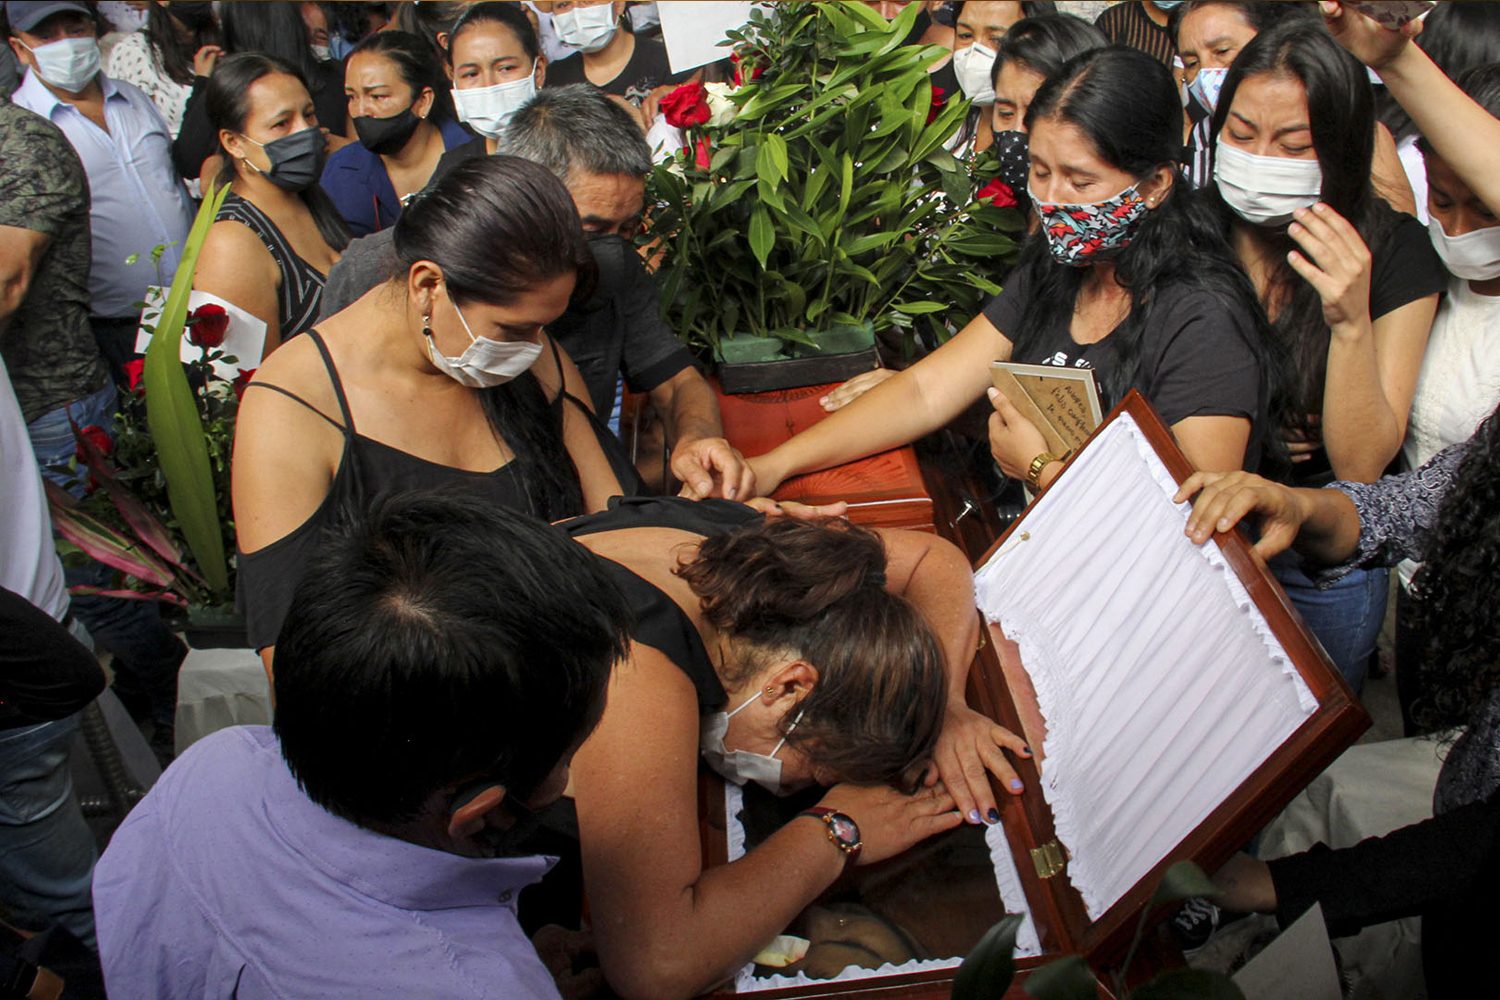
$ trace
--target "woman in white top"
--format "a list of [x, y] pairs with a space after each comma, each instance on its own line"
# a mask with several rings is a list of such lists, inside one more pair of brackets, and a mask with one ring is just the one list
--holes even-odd
[[111, 78], [134, 84], [151, 98], [166, 121], [173, 139], [177, 138], [195, 77], [208, 77], [222, 51], [218, 25], [210, 2], [181, 2], [154, 2], [148, 5], [146, 27], [121, 39], [111, 50], [106, 71]]
[[[1436, 315], [1416, 387], [1402, 452], [1403, 463], [1417, 469], [1444, 448], [1470, 438], [1481, 421], [1500, 404], [1500, 219], [1446, 158], [1441, 133], [1435, 142], [1423, 137], [1416, 141], [1425, 161], [1429, 234], [1450, 275], [1448, 290]], [[1410, 559], [1398, 564], [1397, 647], [1398, 690], [1407, 736], [1416, 734], [1410, 707], [1419, 692], [1413, 680], [1424, 637], [1412, 626], [1410, 585], [1420, 564]], [[1493, 64], [1475, 69], [1459, 77], [1459, 86], [1483, 108], [1500, 119], [1500, 65]]]

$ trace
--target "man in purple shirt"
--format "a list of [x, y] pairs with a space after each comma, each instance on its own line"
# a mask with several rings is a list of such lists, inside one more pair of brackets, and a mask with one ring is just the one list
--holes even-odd
[[175, 763], [120, 827], [96, 869], [94, 895], [101, 958], [111, 998], [131, 998], [436, 997], [557, 998], [555, 982], [516, 921], [516, 895], [546, 872], [554, 859], [516, 855], [537, 810], [563, 793], [571, 756], [602, 714], [609, 670], [625, 649], [629, 616], [622, 597], [592, 555], [549, 525], [471, 498], [408, 493], [376, 501], [366, 515], [331, 536], [302, 581], [275, 648], [275, 727], [230, 728], [198, 742]]

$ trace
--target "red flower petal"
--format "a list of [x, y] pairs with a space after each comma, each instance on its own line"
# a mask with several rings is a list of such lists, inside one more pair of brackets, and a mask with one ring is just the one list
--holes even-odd
[[187, 335], [191, 344], [205, 348], [215, 348], [223, 345], [230, 317], [222, 306], [212, 303], [207, 303], [192, 312], [187, 321]]

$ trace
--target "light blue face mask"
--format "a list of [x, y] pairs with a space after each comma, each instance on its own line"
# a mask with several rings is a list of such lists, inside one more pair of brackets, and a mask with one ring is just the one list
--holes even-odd
[[[781, 780], [782, 762], [776, 755], [787, 741], [784, 735], [769, 754], [761, 754], [743, 750], [728, 751], [722, 742], [730, 719], [756, 700], [758, 693], [730, 712], [717, 712], [703, 717], [700, 729], [700, 751], [709, 767], [725, 779], [741, 786], [751, 780], [773, 794], [780, 796], [790, 793], [791, 789], [784, 789]], [[795, 729], [803, 714], [800, 710], [786, 731], [787, 735]]]

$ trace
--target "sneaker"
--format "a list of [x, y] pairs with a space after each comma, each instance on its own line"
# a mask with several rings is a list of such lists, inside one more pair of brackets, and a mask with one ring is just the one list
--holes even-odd
[[1221, 924], [1221, 910], [1206, 898], [1194, 897], [1186, 900], [1168, 920], [1168, 927], [1185, 956], [1191, 956], [1206, 945]]

